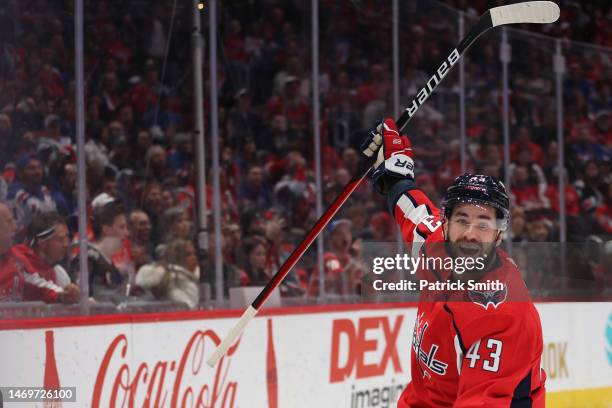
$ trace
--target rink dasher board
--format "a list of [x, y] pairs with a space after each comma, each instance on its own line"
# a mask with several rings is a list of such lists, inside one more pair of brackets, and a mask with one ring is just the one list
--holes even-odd
[[[410, 352], [416, 308], [414, 303], [398, 303], [386, 305], [342, 305], [269, 309], [256, 317], [235, 348], [214, 370], [203, 364], [220, 339], [231, 328], [239, 312], [186, 312], [150, 315], [124, 315], [42, 319], [34, 321], [0, 322], [0, 383], [4, 386], [44, 386], [46, 356], [45, 332], [53, 332], [53, 352], [60, 386], [77, 388], [77, 403], [63, 406], [119, 406], [143, 406], [149, 393], [150, 405], [154, 407], [157, 397], [163, 406], [195, 406], [197, 397], [210, 407], [251, 407], [362, 406], [366, 398], [370, 406], [394, 406], [394, 401], [410, 378]], [[549, 375], [546, 384], [549, 394], [584, 389], [611, 389], [612, 382], [612, 302], [604, 303], [538, 303], [537, 307], [541, 317], [544, 336], [544, 352], [543, 365]], [[19, 407], [23, 404], [4, 404]]]

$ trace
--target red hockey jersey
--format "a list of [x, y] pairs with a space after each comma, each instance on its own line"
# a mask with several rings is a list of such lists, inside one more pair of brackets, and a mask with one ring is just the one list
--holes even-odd
[[[505, 290], [493, 293], [469, 291], [430, 294], [422, 292], [414, 330], [411, 357], [411, 380], [398, 401], [398, 408], [469, 407], [544, 407], [545, 391], [545, 372], [539, 367], [543, 346], [541, 323], [536, 309], [529, 299], [526, 287], [515, 264], [506, 253], [498, 249], [495, 264], [487, 273], [487, 279], [498, 279], [505, 283]], [[406, 242], [411, 244], [413, 257], [431, 249], [430, 243], [444, 242], [441, 213], [419, 189], [409, 189], [389, 195], [393, 205], [392, 209]], [[451, 272], [421, 269], [416, 276], [431, 281], [451, 279]], [[445, 247], [441, 243], [437, 248]]]
[[35, 255], [30, 248], [24, 245], [16, 245], [6, 253], [0, 257], [0, 301], [43, 301], [49, 303], [53, 303], [58, 302], [60, 296], [64, 289], [58, 285], [53, 267], [46, 264]]

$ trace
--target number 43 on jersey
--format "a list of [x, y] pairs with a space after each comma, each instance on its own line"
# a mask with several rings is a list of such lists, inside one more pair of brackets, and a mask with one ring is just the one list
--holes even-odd
[[[498, 372], [503, 343], [499, 340], [491, 338], [486, 341], [486, 348], [480, 351], [485, 357], [481, 363], [484, 370], [492, 372]], [[479, 351], [482, 340], [478, 340], [471, 346], [466, 355], [466, 359], [470, 359], [469, 368], [476, 368], [478, 365], [481, 358]], [[487, 353], [489, 357], [486, 357]]]

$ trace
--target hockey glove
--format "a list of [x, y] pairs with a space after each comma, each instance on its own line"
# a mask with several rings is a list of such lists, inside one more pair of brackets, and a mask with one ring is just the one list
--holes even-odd
[[377, 191], [382, 194], [386, 194], [390, 186], [400, 179], [414, 179], [414, 165], [412, 157], [412, 148], [411, 143], [407, 137], [399, 134], [395, 122], [391, 119], [387, 118], [370, 133], [377, 133], [371, 137], [372, 143], [376, 144], [377, 139], [381, 141], [378, 149], [376, 152], [376, 160], [373, 166], [374, 171], [371, 177], [374, 186]]

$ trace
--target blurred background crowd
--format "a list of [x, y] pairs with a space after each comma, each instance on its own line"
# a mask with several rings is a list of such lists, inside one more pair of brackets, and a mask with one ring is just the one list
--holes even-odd
[[[198, 251], [197, 235], [191, 57], [191, 1], [85, 1], [86, 152], [88, 197], [89, 289], [93, 299], [117, 303], [129, 296], [177, 302], [193, 309], [215, 293], [212, 250]], [[499, 33], [484, 38], [466, 57], [466, 169], [511, 180], [512, 226], [507, 240], [531, 288], [545, 288], [553, 293], [576, 289], [599, 293], [612, 286], [612, 181], [612, 92], [612, 34], [612, 11], [607, 1], [559, 1], [563, 14], [558, 24], [511, 32], [510, 121], [510, 167], [504, 167]], [[224, 292], [233, 287], [264, 285], [316, 220], [313, 147], [310, 23], [309, 1], [246, 0], [221, 3], [218, 21], [221, 163], [222, 241]], [[77, 224], [74, 79], [74, 27], [71, 1], [7, 0], [0, 4], [0, 171], [0, 259], [0, 300], [78, 303], [80, 283]], [[359, 157], [354, 145], [377, 120], [393, 114], [390, 2], [320, 0], [320, 81], [323, 207], [331, 202], [356, 172]], [[397, 232], [383, 200], [364, 182], [325, 231], [325, 293], [340, 295], [358, 294], [369, 267], [367, 256], [369, 243], [385, 243], [390, 252], [396, 251]], [[466, 26], [496, 1], [459, 1], [402, 3], [400, 11], [400, 101], [407, 102], [426, 82], [446, 53], [458, 42], [457, 25], [459, 10], [465, 12]], [[415, 147], [417, 183], [437, 204], [460, 169], [458, 74], [453, 71], [406, 130]], [[572, 258], [542, 257], [543, 252], [559, 241], [558, 149], [553, 60], [556, 38], [562, 39], [566, 70], [562, 84], [567, 240], [578, 248]], [[281, 294], [287, 297], [317, 297], [319, 281], [315, 251], [310, 251], [282, 285]], [[207, 158], [209, 217], [212, 197], [211, 161]], [[559, 263], [565, 263], [565, 276], [559, 275]]]

